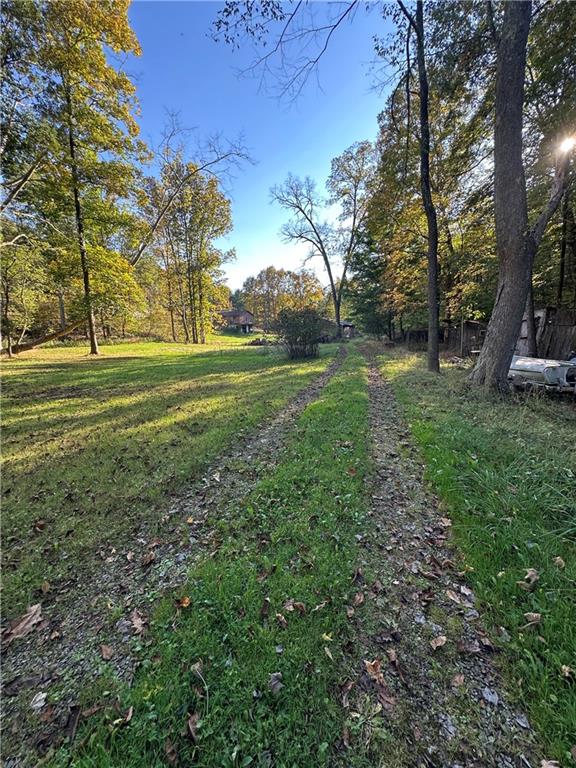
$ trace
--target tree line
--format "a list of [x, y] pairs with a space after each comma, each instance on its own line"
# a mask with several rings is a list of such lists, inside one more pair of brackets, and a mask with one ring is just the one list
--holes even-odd
[[221, 251], [214, 243], [232, 228], [230, 205], [219, 181], [229, 168], [247, 157], [239, 144], [211, 141], [197, 147], [189, 159], [184, 132], [170, 119], [160, 147], [153, 151], [138, 138], [136, 88], [122, 67], [127, 57], [140, 55], [140, 47], [128, 20], [129, 0], [8, 0], [2, 3], [2, 141], [0, 146], [3, 181], [2, 214], [1, 321], [5, 347], [9, 354], [86, 328], [92, 354], [98, 354], [98, 337], [118, 333], [146, 333], [203, 344], [217, 308], [228, 303], [220, 266], [234, 254]]
[[[379, 117], [375, 173], [366, 190], [367, 203], [350, 258], [340, 249], [340, 292], [347, 293], [358, 318], [367, 329], [391, 329], [395, 322], [408, 328], [428, 324], [428, 369], [439, 371], [439, 326], [463, 317], [488, 320], [486, 339], [470, 381], [490, 389], [506, 390], [508, 369], [523, 315], [527, 311], [531, 353], [537, 354], [533, 306], [552, 305], [576, 312], [576, 255], [573, 194], [576, 124], [576, 6], [569, 2], [498, 2], [469, 0], [465, 2], [362, 4], [355, 1], [327, 9], [300, 2], [292, 10], [273, 0], [257, 3], [227, 2], [214, 27], [215, 37], [235, 46], [247, 38], [257, 45], [267, 43], [253, 67], [260, 67], [265, 81], [279, 86], [282, 94], [296, 98], [338, 29], [359, 12], [383, 13], [394, 31], [375, 45], [385, 81], [393, 85]], [[306, 183], [295, 186], [290, 178], [276, 199], [294, 213], [303, 230], [292, 229], [292, 235], [308, 239], [330, 270], [323, 253], [322, 234], [311, 225], [315, 202]]]

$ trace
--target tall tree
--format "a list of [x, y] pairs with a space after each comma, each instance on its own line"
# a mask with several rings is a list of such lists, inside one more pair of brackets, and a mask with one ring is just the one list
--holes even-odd
[[533, 260], [549, 220], [556, 210], [565, 191], [570, 153], [565, 152], [558, 160], [549, 200], [533, 225], [529, 226], [523, 151], [523, 116], [527, 47], [531, 18], [532, 4], [523, 0], [506, 4], [497, 45], [497, 67], [494, 122], [494, 203], [499, 276], [495, 303], [479, 358], [470, 378], [472, 384], [503, 392], [508, 390], [508, 372], [530, 290]]

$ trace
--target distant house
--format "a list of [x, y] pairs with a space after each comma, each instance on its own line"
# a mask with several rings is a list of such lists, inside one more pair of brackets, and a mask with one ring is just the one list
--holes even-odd
[[221, 310], [220, 313], [224, 321], [225, 327], [236, 330], [242, 333], [251, 333], [254, 325], [254, 315], [247, 310], [242, 310], [231, 309], [227, 310]]

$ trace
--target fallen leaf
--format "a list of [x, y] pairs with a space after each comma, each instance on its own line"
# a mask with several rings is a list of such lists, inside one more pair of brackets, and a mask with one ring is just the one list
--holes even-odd
[[132, 626], [134, 630], [135, 634], [139, 635], [143, 633], [145, 629], [146, 623], [146, 617], [142, 614], [136, 609], [134, 609], [129, 616]]
[[178, 600], [178, 606], [181, 608], [187, 608], [191, 605], [191, 600], [189, 596], [184, 596]]
[[24, 637], [32, 631], [36, 625], [42, 621], [41, 608], [41, 604], [35, 604], [27, 609], [26, 613], [12, 623], [5, 633], [5, 639], [8, 644], [13, 640]]
[[528, 568], [525, 575], [524, 579], [516, 582], [517, 586], [526, 591], [532, 591], [535, 587], [536, 582], [539, 580], [539, 574], [536, 570], [532, 568]]
[[200, 713], [194, 713], [188, 716], [187, 725], [187, 730], [188, 734], [194, 743], [198, 743], [198, 736], [197, 731], [198, 723], [200, 719]]
[[266, 597], [265, 599], [264, 597], [263, 603], [260, 610], [260, 615], [262, 619], [266, 618], [269, 615], [271, 604], [270, 598]]
[[325, 653], [332, 662], [334, 662], [334, 660], [333, 656], [331, 652], [327, 646], [324, 646], [324, 651]]
[[353, 601], [353, 605], [354, 607], [358, 607], [360, 606], [364, 603], [365, 599], [364, 594], [363, 592], [357, 592], [354, 596]]
[[286, 601], [283, 605], [283, 609], [289, 612], [293, 612], [294, 610], [294, 599], [290, 598], [290, 599]]
[[565, 562], [562, 557], [558, 556], [553, 559], [553, 563], [560, 569], [564, 569], [565, 567]]
[[276, 620], [280, 627], [284, 629], [286, 629], [288, 625], [288, 623], [285, 617], [280, 613], [276, 613]]
[[295, 610], [299, 612], [302, 616], [306, 614], [306, 608], [304, 603], [300, 602], [294, 602], [293, 606]]
[[395, 649], [391, 648], [386, 650], [386, 653], [389, 659], [389, 660], [392, 664], [396, 664], [398, 660], [397, 657], [397, 653]]
[[354, 615], [355, 611], [353, 607], [351, 606], [347, 606], [346, 609], [346, 613], [348, 618], [351, 619]]
[[151, 550], [144, 555], [141, 560], [141, 565], [145, 568], [149, 567], [154, 561], [156, 557], [155, 553]]
[[365, 580], [361, 569], [357, 568], [352, 578], [352, 582], [357, 585], [361, 585], [365, 583]]
[[114, 653], [114, 651], [112, 647], [108, 645], [102, 644], [100, 647], [101, 654], [103, 659], [105, 660], [109, 660], [113, 657]]
[[371, 590], [374, 594], [378, 594], [383, 591], [384, 587], [381, 581], [377, 579], [373, 584], [371, 588]]
[[460, 606], [462, 602], [460, 598], [457, 594], [457, 593], [450, 589], [449, 588], [446, 592], [447, 597], [454, 602]]
[[277, 695], [285, 685], [282, 682], [282, 673], [280, 672], [270, 673], [269, 680], [269, 687], [273, 694]]
[[347, 680], [341, 687], [342, 692], [342, 696], [341, 700], [343, 708], [349, 708], [349, 695], [350, 691], [355, 684], [353, 680]]
[[33, 698], [30, 703], [30, 707], [36, 712], [39, 712], [44, 706], [46, 702], [47, 696], [47, 692], [38, 692]]
[[481, 652], [480, 646], [477, 640], [473, 640], [471, 641], [459, 641], [457, 645], [458, 650], [460, 653], [477, 654]]
[[453, 525], [452, 524], [451, 520], [445, 517], [441, 517], [440, 520], [440, 524], [444, 527], [450, 527]]
[[378, 700], [385, 710], [389, 711], [392, 710], [396, 702], [395, 698], [386, 684], [382, 680], [377, 683], [377, 696]]
[[192, 525], [194, 522], [194, 518], [191, 516], [189, 516], [186, 521], [187, 524]]
[[50, 590], [51, 586], [49, 582], [45, 580], [45, 581], [42, 582], [41, 586], [41, 590], [43, 594], [47, 594]]
[[167, 760], [170, 765], [174, 766], [178, 765], [178, 755], [175, 747], [173, 743], [167, 738], [164, 748]]
[[323, 601], [317, 605], [312, 609], [312, 612], [315, 612], [320, 610], [324, 608], [328, 603], [328, 601], [326, 600], [324, 601]]
[[371, 661], [364, 660], [364, 665], [367, 672], [370, 678], [377, 682], [383, 680], [383, 676], [381, 670], [381, 659], [374, 659], [375, 660]]
[[529, 625], [534, 625], [540, 623], [541, 619], [541, 614], [536, 612], [528, 612], [523, 614], [525, 618]]
[[452, 686], [457, 687], [463, 686], [465, 678], [463, 674], [457, 674], [453, 676], [452, 681]]
[[40, 532], [44, 530], [46, 526], [46, 521], [43, 519], [38, 519], [33, 523], [33, 527], [36, 532]]
[[561, 668], [561, 674], [564, 678], [569, 679], [573, 677], [574, 675], [574, 670], [568, 665], [562, 665]]
[[130, 562], [132, 562], [134, 558], [134, 553], [133, 551], [129, 551], [126, 555], [126, 559]]
[[542, 760], [540, 766], [540, 768], [561, 768], [560, 763], [554, 760]]
[[447, 641], [447, 637], [442, 635], [437, 637], [430, 641], [430, 644], [434, 651], [435, 650], [445, 645]]

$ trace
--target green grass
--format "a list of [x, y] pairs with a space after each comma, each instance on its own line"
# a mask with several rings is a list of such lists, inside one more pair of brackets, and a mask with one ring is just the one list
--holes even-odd
[[[468, 576], [485, 606], [488, 621], [495, 628], [504, 627], [511, 639], [502, 643], [506, 670], [512, 679], [511, 691], [516, 691], [550, 756], [572, 765], [569, 752], [576, 740], [576, 412], [573, 402], [544, 397], [524, 396], [505, 400], [484, 398], [464, 387], [464, 373], [448, 366], [440, 377], [425, 372], [421, 356], [386, 356], [382, 360], [382, 371], [391, 382], [425, 458], [429, 480], [451, 512], [456, 542], [472, 570]], [[535, 568], [540, 576], [531, 592], [523, 591], [516, 583], [524, 578], [527, 568]], [[541, 613], [541, 624], [527, 628], [526, 612]], [[563, 664], [574, 670], [570, 679], [562, 675]], [[564, 569], [554, 562], [559, 556], [565, 563]]]
[[[79, 733], [71, 764], [79, 768], [165, 766], [170, 745], [179, 756], [179, 764], [202, 767], [273, 766], [280, 768], [329, 765], [331, 748], [341, 732], [343, 714], [338, 704], [339, 662], [350, 632], [344, 608], [355, 589], [351, 580], [357, 555], [355, 535], [364, 527], [363, 478], [368, 468], [367, 399], [365, 363], [352, 346], [342, 369], [300, 417], [285, 452], [275, 471], [223, 518], [211, 522], [220, 526], [224, 542], [214, 558], [208, 557], [191, 571], [188, 583], [176, 597], [189, 596], [190, 607], [177, 610], [172, 599], [161, 604], [153, 620], [146, 655], [132, 687], [121, 692], [120, 711], [133, 707], [133, 717], [127, 726], [117, 722], [118, 710], [111, 710]], [[198, 715], [197, 744], [185, 734], [188, 715]], [[283, 688], [276, 694], [269, 688], [272, 673], [281, 673]], [[305, 614], [282, 607], [289, 598], [305, 604]], [[70, 756], [62, 750], [54, 763], [64, 765]], [[284, 614], [288, 626], [282, 629], [274, 614]], [[261, 614], [266, 597], [271, 601], [267, 617]]]
[[246, 431], [280, 408], [324, 369], [335, 347], [323, 348], [323, 359], [297, 364], [287, 362], [279, 351], [239, 346], [245, 339], [224, 334], [202, 347], [149, 342], [103, 346], [101, 358], [90, 358], [83, 347], [39, 349], [2, 364], [3, 372], [3, 605], [9, 617], [38, 599], [40, 584], [65, 578], [82, 563], [84, 569], [95, 563], [104, 547], [123, 547], [145, 522], [152, 530], [172, 498], [190, 485], [208, 464], [242, 431]]

